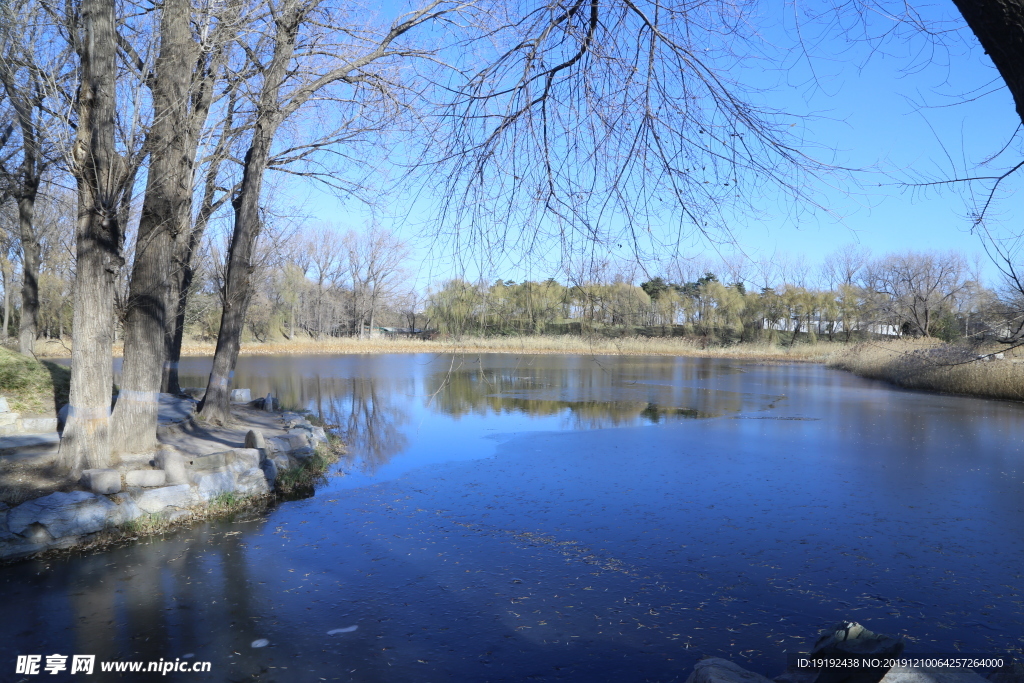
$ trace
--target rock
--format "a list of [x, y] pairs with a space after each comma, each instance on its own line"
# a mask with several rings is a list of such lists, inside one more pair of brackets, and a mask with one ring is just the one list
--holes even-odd
[[276, 472], [279, 474], [292, 468], [294, 466], [286, 453], [278, 453], [268, 460], [273, 462], [276, 468]]
[[185, 508], [193, 501], [191, 486], [184, 484], [171, 486], [148, 489], [139, 493], [135, 497], [135, 501], [138, 507], [145, 512], [152, 513], [160, 512], [168, 507]]
[[245, 436], [244, 447], [247, 448], [266, 449], [266, 441], [261, 431], [255, 430], [249, 430]]
[[155, 469], [151, 470], [134, 470], [126, 472], [125, 477], [126, 486], [149, 487], [161, 487], [166, 485], [166, 474], [164, 470], [160, 469]]
[[211, 471], [220, 470], [226, 468], [228, 464], [228, 453], [231, 451], [224, 451], [205, 455], [193, 456], [190, 461], [190, 467], [194, 470]]
[[0, 396], [0, 413], [5, 413], [10, 412], [9, 404], [7, 398]]
[[189, 482], [186, 463], [188, 462], [182, 454], [168, 447], [163, 447], [157, 454], [154, 460], [155, 465], [165, 472], [166, 484], [171, 485], [188, 484]]
[[276, 406], [276, 402], [272, 394], [268, 393], [264, 400], [263, 409], [266, 411], [271, 412], [275, 410]]
[[260, 450], [256, 448], [239, 448], [232, 451], [228, 457], [230, 468], [238, 472], [253, 468], [258, 468], [261, 458]]
[[208, 502], [219, 495], [226, 493], [233, 492], [236, 486], [236, 477], [234, 472], [226, 471], [214, 472], [193, 473], [192, 480], [198, 496], [202, 500]]
[[33, 540], [42, 537], [43, 531], [54, 539], [66, 536], [86, 534], [100, 531], [108, 525], [107, 518], [115, 504], [105, 497], [83, 491], [58, 492], [21, 504], [8, 512], [8, 527], [11, 532]]
[[83, 486], [93, 493], [103, 495], [116, 493], [121, 491], [121, 475], [116, 469], [110, 468], [99, 468], [95, 469], [88, 469], [83, 471], [81, 482]]
[[229, 401], [236, 403], [248, 403], [252, 401], [250, 389], [246, 388], [239, 388], [230, 390]]
[[314, 446], [323, 443], [327, 443], [327, 437], [325, 431], [322, 427], [317, 426], [312, 428], [312, 434], [309, 440]]
[[312, 457], [315, 453], [315, 451], [312, 447], [306, 446], [306, 447], [295, 449], [288, 452], [289, 456], [299, 461], [304, 461]]
[[20, 413], [10, 412], [0, 413], [0, 426], [7, 427], [17, 428], [17, 422], [20, 416]]
[[273, 490], [277, 478], [278, 470], [275, 460], [267, 458], [261, 462], [261, 469], [266, 480], [269, 488]]
[[258, 467], [254, 467], [245, 471], [238, 475], [235, 491], [241, 494], [249, 496], [254, 495], [263, 495], [269, 493], [269, 488], [266, 477], [263, 470]]
[[943, 668], [892, 668], [881, 679], [879, 683], [987, 683], [983, 677], [969, 669]]
[[277, 438], [287, 444], [285, 450], [290, 452], [297, 449], [309, 447], [309, 440], [306, 434], [299, 432], [292, 432], [279, 437]]
[[698, 661], [685, 683], [771, 683], [771, 680], [759, 674], [744, 669], [728, 660], [717, 658], [709, 658]]
[[832, 627], [823, 631], [811, 651], [811, 656], [833, 657], [854, 656], [871, 656], [876, 657], [897, 656], [903, 652], [904, 642], [900, 639], [873, 633], [858, 623], [844, 621], [836, 624]]
[[111, 496], [111, 500], [115, 503], [115, 507], [109, 512], [108, 519], [109, 524], [113, 526], [119, 526], [129, 521], [136, 519], [144, 514], [142, 510], [128, 492], [123, 492], [115, 495]]
[[58, 420], [55, 416], [54, 418], [23, 418], [20, 420], [21, 430], [25, 432], [34, 433], [39, 433], [57, 431], [58, 427]]

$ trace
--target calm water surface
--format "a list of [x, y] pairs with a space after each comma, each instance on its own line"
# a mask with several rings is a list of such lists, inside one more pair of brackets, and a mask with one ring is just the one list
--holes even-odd
[[[1024, 405], [906, 392], [817, 366], [752, 364], [704, 359], [484, 355], [470, 356], [241, 357], [234, 383], [318, 413], [344, 433], [352, 451], [314, 496], [244, 518], [214, 522], [109, 551], [0, 568], [2, 661], [13, 664], [15, 654], [96, 654], [99, 660], [156, 660], [189, 656], [213, 662], [211, 675], [179, 674], [177, 680], [257, 681], [665, 681], [684, 680], [701, 655], [725, 656], [771, 677], [785, 668], [785, 651], [806, 651], [818, 630], [841, 618], [857, 619], [876, 631], [907, 636], [909, 652], [1020, 653], [1024, 638]], [[183, 384], [204, 385], [208, 359], [182, 361]]]

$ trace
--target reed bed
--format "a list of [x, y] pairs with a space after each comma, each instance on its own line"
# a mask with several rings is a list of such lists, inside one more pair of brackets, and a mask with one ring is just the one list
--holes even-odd
[[[823, 343], [782, 346], [763, 343], [743, 343], [724, 346], [701, 343], [700, 339], [684, 338], [653, 338], [633, 337], [615, 338], [563, 336], [524, 336], [425, 340], [417, 339], [358, 339], [354, 338], [298, 339], [260, 343], [242, 343], [240, 354], [245, 355], [357, 354], [424, 353], [446, 354], [481, 353], [595, 355], [652, 355], [742, 359], [747, 360], [804, 362], [823, 362], [830, 354], [834, 344]], [[211, 356], [214, 351], [214, 343], [190, 342], [183, 345], [182, 356]]]
[[834, 355], [826, 364], [867, 378], [884, 380], [905, 388], [1000, 399], [1024, 400], [1024, 356], [1017, 351], [1006, 351], [1001, 359], [994, 358], [994, 354], [1003, 352], [1003, 348], [946, 344], [936, 340], [895, 340], [883, 342], [866, 342], [855, 345], [843, 353]]

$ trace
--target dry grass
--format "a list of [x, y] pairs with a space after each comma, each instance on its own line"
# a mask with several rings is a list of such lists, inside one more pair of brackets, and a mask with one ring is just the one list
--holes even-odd
[[[700, 339], [683, 337], [665, 338], [626, 337], [617, 338], [540, 335], [517, 337], [501, 337], [422, 340], [418, 339], [374, 339], [334, 338], [319, 340], [306, 338], [262, 343], [243, 342], [240, 353], [244, 355], [389, 354], [398, 353], [431, 353], [444, 354], [473, 352], [480, 353], [597, 355], [661, 355], [772, 361], [809, 362], [824, 362], [840, 344], [827, 342], [807, 343], [786, 346], [763, 343], [742, 343], [722, 346], [704, 342]], [[215, 348], [214, 342], [193, 341], [183, 344], [182, 356], [212, 356]], [[55, 355], [68, 355], [61, 345], [51, 345]], [[120, 354], [121, 346], [115, 346], [115, 356]]]
[[51, 417], [55, 415], [57, 407], [67, 402], [70, 383], [70, 369], [48, 361], [41, 361], [19, 354], [4, 347], [0, 347], [0, 394], [8, 399], [11, 410], [26, 415], [39, 415]]
[[934, 340], [893, 340], [895, 341], [862, 343], [832, 357], [828, 364], [864, 377], [888, 381], [905, 388], [982, 397], [1017, 400], [1024, 400], [1024, 354], [1006, 351], [1004, 359], [979, 360], [977, 355], [1001, 352], [1001, 348], [979, 348], [948, 344]]

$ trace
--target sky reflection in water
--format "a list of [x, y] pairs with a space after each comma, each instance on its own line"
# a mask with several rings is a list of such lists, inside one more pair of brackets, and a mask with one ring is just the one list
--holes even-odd
[[[241, 358], [235, 384], [314, 410], [346, 431], [353, 451], [315, 497], [279, 506], [255, 518], [216, 522], [104, 553], [3, 568], [2, 592], [7, 610], [22, 617], [0, 626], [0, 643], [13, 667], [13, 654], [94, 653], [108, 659], [169, 659], [187, 654], [214, 662], [210, 680], [308, 681], [507, 680], [683, 680], [701, 654], [723, 655], [770, 676], [784, 668], [784, 650], [806, 649], [817, 630], [844, 616], [862, 621], [876, 631], [909, 636], [909, 651], [1000, 653], [1024, 646], [1022, 407], [1015, 404], [904, 392], [815, 366], [762, 366], [693, 359], [477, 356], [458, 358], [425, 356]], [[201, 385], [207, 361], [181, 363]], [[270, 641], [266, 648], [249, 647], [259, 637]]]

